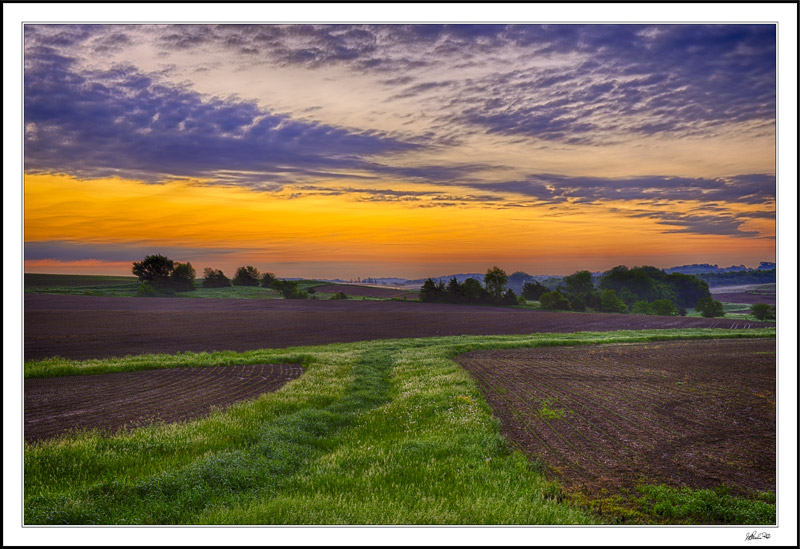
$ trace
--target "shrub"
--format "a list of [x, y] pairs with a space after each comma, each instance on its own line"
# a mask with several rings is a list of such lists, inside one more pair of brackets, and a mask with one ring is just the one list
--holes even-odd
[[552, 292], [547, 292], [541, 295], [539, 300], [542, 308], [551, 310], [560, 309], [565, 310], [569, 308], [569, 303], [565, 296], [557, 290]]
[[259, 272], [254, 266], [243, 266], [238, 268], [234, 277], [232, 280], [233, 285], [238, 286], [259, 286]]
[[579, 312], [585, 311], [586, 307], [586, 303], [581, 297], [577, 296], [573, 296], [569, 298], [569, 306], [571, 310]]
[[277, 279], [274, 274], [270, 272], [265, 272], [267, 273], [263, 273], [260, 279], [260, 286], [270, 288], [273, 284]]
[[675, 316], [678, 312], [676, 304], [672, 301], [667, 299], [658, 299], [649, 304], [653, 314], [663, 316]]
[[154, 287], [148, 282], [142, 282], [138, 287], [136, 293], [137, 297], [156, 297], [156, 291]]
[[510, 288], [505, 291], [500, 301], [501, 304], [509, 306], [517, 304], [517, 298], [516, 293]]
[[215, 270], [208, 267], [204, 269], [203, 283], [203, 287], [207, 288], [226, 287], [231, 287], [231, 281], [224, 274], [222, 270]]
[[722, 303], [710, 297], [699, 299], [695, 308], [700, 312], [702, 316], [707, 318], [720, 317], [724, 316], [724, 311]]
[[330, 299], [333, 300], [347, 300], [347, 295], [343, 292], [341, 291], [334, 294], [333, 295]]
[[633, 314], [644, 315], [648, 315], [653, 314], [651, 310], [650, 305], [647, 301], [643, 300], [639, 300], [634, 303], [631, 311]]
[[776, 317], [776, 307], [763, 303], [760, 303], [752, 305], [751, 310], [751, 314], [760, 320], [775, 319]]

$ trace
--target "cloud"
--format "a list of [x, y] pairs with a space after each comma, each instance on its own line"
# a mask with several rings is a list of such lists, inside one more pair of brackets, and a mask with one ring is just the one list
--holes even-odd
[[286, 176], [325, 172], [333, 176], [340, 170], [349, 171], [360, 169], [368, 157], [415, 150], [420, 146], [398, 140], [384, 132], [362, 131], [296, 119], [264, 110], [254, 102], [235, 98], [205, 97], [185, 87], [167, 86], [129, 66], [118, 66], [106, 71], [80, 72], [75, 61], [46, 46], [27, 51], [25, 79], [25, 169], [29, 172], [56, 172], [88, 177], [116, 175], [133, 176], [149, 181], [162, 181], [173, 176], [212, 179], [221, 172], [240, 173], [237, 183], [268, 184], [285, 182]]
[[526, 179], [520, 180], [480, 184], [480, 188], [501, 192], [521, 194], [541, 201], [555, 203], [592, 203], [601, 201], [632, 200], [663, 201], [695, 201], [710, 202], [717, 201], [748, 204], [763, 204], [774, 203], [776, 187], [775, 175], [766, 174], [753, 174], [714, 178], [696, 178], [661, 176], [651, 176], [616, 178], [578, 177], [554, 174], [531, 174]]
[[115, 262], [126, 261], [137, 261], [148, 255], [161, 254], [182, 262], [187, 258], [200, 255], [204, 257], [211, 256], [218, 256], [222, 258], [229, 255], [239, 253], [244, 250], [235, 248], [226, 249], [210, 248], [199, 248], [145, 244], [101, 244], [81, 243], [66, 241], [33, 241], [24, 243], [24, 259], [33, 261], [44, 260], [52, 260], [66, 262], [92, 260]]

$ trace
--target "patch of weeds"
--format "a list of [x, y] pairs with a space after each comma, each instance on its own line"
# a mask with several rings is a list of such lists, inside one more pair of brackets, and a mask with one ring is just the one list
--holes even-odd
[[770, 496], [771, 492], [760, 492], [755, 499], [732, 495], [729, 487], [722, 485], [712, 489], [697, 490], [685, 487], [675, 488], [662, 485], [639, 485], [635, 490], [641, 495], [633, 500], [641, 512], [662, 523], [751, 525], [760, 524], [775, 524], [776, 518], [774, 495]]
[[540, 406], [536, 414], [542, 419], [555, 419], [559, 420], [563, 419], [569, 415], [571, 411], [555, 407], [558, 401], [551, 397], [540, 400]]

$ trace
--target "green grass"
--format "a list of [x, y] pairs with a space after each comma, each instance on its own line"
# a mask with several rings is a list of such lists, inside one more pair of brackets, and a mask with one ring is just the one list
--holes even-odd
[[500, 435], [498, 424], [472, 378], [449, 358], [469, 350], [718, 337], [774, 337], [775, 329], [756, 330], [664, 330], [512, 336], [468, 336], [391, 340], [274, 350], [134, 356], [115, 359], [76, 361], [58, 358], [25, 363], [25, 377], [114, 372], [186, 366], [198, 367], [254, 363], [301, 363], [307, 372], [278, 391], [187, 423], [150, 426], [108, 437], [96, 432], [74, 433], [24, 448], [25, 524], [594, 524], [602, 520], [564, 495], [559, 486], [543, 477], [542, 466], [530, 462]]

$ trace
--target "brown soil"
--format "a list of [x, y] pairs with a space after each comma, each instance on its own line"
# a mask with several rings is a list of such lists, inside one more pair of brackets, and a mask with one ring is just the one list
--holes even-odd
[[753, 340], [709, 340], [472, 352], [457, 357], [457, 361], [477, 379], [509, 439], [533, 459], [538, 458], [569, 488], [595, 498], [632, 489], [639, 482], [708, 489], [723, 484], [739, 493], [776, 489], [776, 350], [774, 338]]
[[261, 300], [167, 298], [129, 298], [26, 294], [24, 300], [24, 359], [33, 360], [56, 356], [77, 359], [185, 351], [246, 350], [381, 339], [454, 335], [482, 335], [676, 328], [758, 328], [762, 323], [721, 318], [667, 317], [616, 314], [566, 313], [505, 308], [395, 301]]
[[26, 441], [31, 442], [48, 438], [73, 429], [98, 429], [110, 431], [157, 422], [175, 422], [205, 415], [214, 407], [225, 407], [237, 401], [253, 398], [263, 393], [276, 391], [288, 381], [301, 375], [305, 369], [297, 365], [267, 364], [261, 365], [169, 369], [108, 374], [26, 379], [24, 383], [24, 435]]
[[730, 292], [714, 293], [712, 289], [712, 295], [713, 299], [723, 302], [732, 303], [752, 304], [763, 303], [770, 305], [776, 305], [776, 298], [775, 294], [768, 294], [770, 293], [761, 294], [746, 292]]
[[419, 291], [400, 290], [396, 289], [351, 285], [327, 285], [325, 286], [319, 286], [314, 288], [316, 292], [328, 293], [333, 294], [340, 292], [344, 292], [348, 296], [360, 297], [383, 298], [396, 298], [401, 299], [405, 296], [409, 299], [417, 299]]

